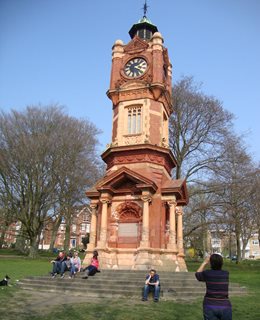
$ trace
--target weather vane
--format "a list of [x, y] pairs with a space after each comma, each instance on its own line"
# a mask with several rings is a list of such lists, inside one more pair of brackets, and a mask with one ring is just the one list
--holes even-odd
[[146, 2], [146, 0], [145, 1], [143, 8], [144, 13], [144, 17], [146, 17], [147, 9], [148, 11], [148, 6]]

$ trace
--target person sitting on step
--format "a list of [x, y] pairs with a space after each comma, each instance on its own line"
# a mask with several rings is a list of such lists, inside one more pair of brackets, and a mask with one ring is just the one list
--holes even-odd
[[84, 273], [84, 277], [83, 275], [82, 279], [87, 279], [89, 275], [90, 276], [95, 275], [98, 271], [99, 273], [99, 265], [98, 256], [98, 252], [95, 250], [93, 253], [93, 257], [92, 257], [90, 265], [83, 269]]
[[69, 278], [71, 278], [75, 277], [76, 273], [79, 272], [80, 272], [81, 266], [81, 260], [79, 256], [78, 257], [78, 253], [79, 252], [75, 251], [73, 256], [70, 260], [71, 263], [70, 274]]
[[142, 301], [147, 301], [149, 292], [153, 292], [154, 303], [159, 301], [160, 287], [159, 275], [155, 272], [157, 271], [153, 269], [151, 269], [149, 273], [146, 277], [145, 283], [143, 291], [143, 296]]
[[61, 262], [61, 266], [60, 271], [62, 280], [65, 276], [65, 272], [68, 271], [72, 270], [71, 269], [72, 264], [71, 260], [73, 255], [70, 251], [68, 255], [66, 255], [66, 259], [63, 259], [65, 260]]
[[61, 267], [63, 262], [67, 260], [67, 257], [64, 251], [60, 251], [57, 257], [55, 258], [57, 259], [51, 260], [51, 263], [53, 264], [52, 273], [51, 271], [52, 278], [55, 278], [58, 273], [61, 273]]

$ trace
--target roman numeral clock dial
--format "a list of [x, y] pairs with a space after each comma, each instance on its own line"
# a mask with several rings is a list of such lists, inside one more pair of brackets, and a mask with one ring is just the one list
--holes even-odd
[[134, 78], [139, 77], [143, 75], [147, 69], [147, 63], [145, 59], [141, 58], [133, 58], [127, 62], [124, 68], [124, 72], [127, 77]]

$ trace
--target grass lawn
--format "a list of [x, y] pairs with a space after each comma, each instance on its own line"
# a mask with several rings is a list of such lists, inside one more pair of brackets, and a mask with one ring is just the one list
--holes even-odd
[[[11, 281], [12, 287], [1, 287], [0, 292], [0, 319], [17, 319], [22, 320], [29, 319], [36, 320], [47, 319], [51, 320], [82, 319], [90, 320], [94, 319], [107, 320], [131, 320], [146, 319], [197, 320], [202, 320], [202, 300], [187, 304], [172, 302], [161, 301], [157, 304], [152, 302], [142, 303], [141, 301], [120, 299], [118, 300], [103, 300], [94, 301], [92, 300], [87, 303], [62, 304], [58, 306], [46, 307], [32, 310], [25, 307], [26, 303], [26, 294], [15, 286], [17, 280], [29, 275], [42, 275], [46, 274], [50, 271], [51, 267], [50, 263], [51, 257], [41, 257], [36, 260], [32, 260], [25, 257], [3, 256], [0, 249], [0, 278], [3, 278], [5, 274], [9, 274], [12, 279]], [[260, 261], [245, 261], [238, 265], [233, 262], [225, 262], [224, 270], [225, 269], [230, 271], [230, 280], [248, 288], [249, 294], [242, 297], [233, 297], [231, 300], [233, 307], [233, 320], [260, 320]], [[189, 271], [193, 272], [197, 269], [200, 262], [187, 261]]]

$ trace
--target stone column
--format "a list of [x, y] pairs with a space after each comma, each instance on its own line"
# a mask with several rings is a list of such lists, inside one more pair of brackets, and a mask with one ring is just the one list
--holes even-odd
[[112, 66], [110, 84], [110, 89], [116, 89], [116, 84], [117, 82], [120, 78], [120, 74], [118, 71], [120, 70], [121, 66], [121, 62], [124, 55], [124, 45], [122, 41], [121, 40], [117, 40], [114, 45], [112, 49]]
[[162, 73], [163, 67], [163, 40], [162, 35], [158, 32], [157, 32], [153, 35], [152, 40], [153, 60], [153, 82], [156, 83], [163, 83], [163, 71]]
[[170, 221], [169, 219], [170, 224], [169, 237], [169, 241], [167, 245], [167, 249], [170, 249], [174, 251], [177, 251], [176, 240], [176, 222], [175, 211], [177, 203], [176, 203], [175, 199], [173, 200], [167, 202], [167, 203], [170, 209]]
[[149, 235], [149, 204], [151, 201], [151, 197], [146, 195], [145, 195], [141, 197], [141, 198], [143, 202], [143, 211], [142, 230], [142, 234], [140, 246], [143, 247], [148, 247], [150, 246]]
[[101, 220], [100, 237], [99, 241], [97, 246], [100, 248], [105, 248], [107, 244], [107, 220], [108, 204], [111, 202], [107, 199], [104, 198], [100, 200], [102, 204]]
[[184, 256], [183, 239], [183, 220], [182, 222], [183, 214], [182, 207], [176, 207], [177, 219], [177, 242], [178, 252], [178, 256]]
[[87, 249], [92, 251], [96, 246], [97, 230], [97, 212], [98, 202], [96, 201], [91, 201], [90, 205], [92, 217], [91, 215], [90, 235], [90, 239], [89, 243], [87, 247]]

